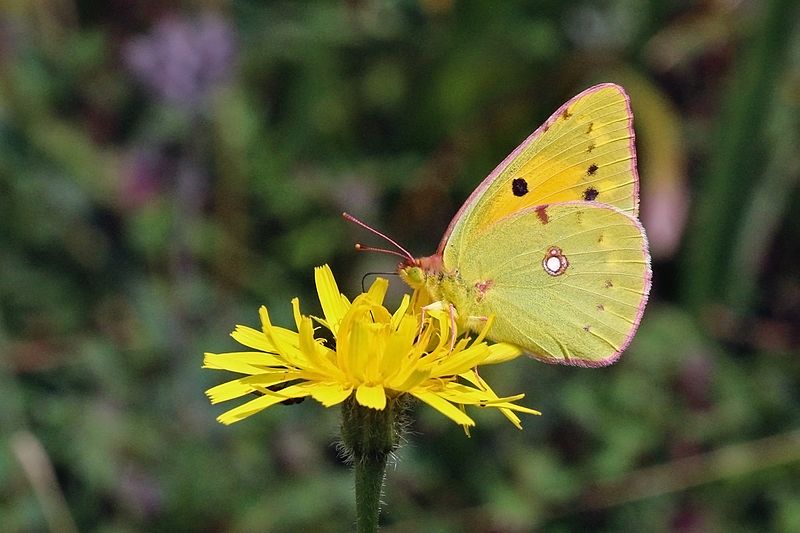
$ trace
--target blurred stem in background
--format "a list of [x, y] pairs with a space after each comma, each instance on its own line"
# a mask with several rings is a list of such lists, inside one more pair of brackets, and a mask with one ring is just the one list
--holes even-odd
[[78, 529], [57, 479], [54, 467], [41, 441], [33, 434], [26, 430], [17, 430], [11, 436], [10, 443], [13, 454], [21, 466], [37, 498], [41, 510], [52, 532], [65, 533], [78, 533]]
[[750, 203], [742, 213], [743, 222], [737, 237], [730, 264], [732, 268], [728, 285], [728, 302], [737, 313], [744, 315], [753, 304], [757, 304], [759, 276], [762, 268], [770, 268], [769, 251], [791, 206], [792, 194], [800, 182], [800, 157], [796, 154], [800, 143], [800, 102], [788, 102], [789, 95], [785, 93], [777, 95], [773, 112], [768, 114], [769, 122], [765, 138], [773, 149], [767, 162], [762, 179], [755, 184]]
[[[731, 249], [736, 248], [742, 225], [751, 220], [744, 215], [761, 175], [762, 152], [766, 147], [759, 141], [765, 129], [769, 107], [784, 65], [791, 30], [797, 22], [798, 3], [793, 0], [772, 0], [763, 4], [760, 23], [751, 43], [743, 42], [744, 54], [730, 82], [726, 100], [717, 129], [717, 145], [713, 150], [706, 174], [697, 195], [694, 231], [690, 231], [685, 264], [683, 297], [695, 314], [704, 314], [711, 303], [733, 304], [729, 290], [732, 280], [738, 277], [737, 263], [728, 261]], [[737, 307], [742, 311], [753, 304], [741, 298], [742, 292], [738, 291]], [[762, 239], [767, 240], [771, 236], [762, 234]]]
[[43, 444], [37, 436], [27, 429], [25, 409], [22, 402], [23, 395], [9, 357], [11, 347], [5, 329], [2, 314], [0, 314], [0, 389], [3, 393], [3, 407], [0, 412], [0, 450], [7, 451], [9, 457], [13, 456], [21, 468], [36, 497], [41, 512], [51, 531], [67, 533], [77, 533], [78, 530], [56, 476], [53, 464]]

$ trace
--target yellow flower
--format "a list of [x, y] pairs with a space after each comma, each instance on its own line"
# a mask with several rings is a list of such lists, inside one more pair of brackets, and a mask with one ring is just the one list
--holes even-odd
[[431, 311], [422, 317], [411, 309], [409, 295], [405, 296], [397, 310], [392, 314], [382, 305], [389, 283], [379, 277], [366, 293], [360, 294], [352, 303], [340, 293], [329, 266], [315, 268], [315, 280], [324, 318], [313, 319], [330, 330], [335, 340], [335, 347], [327, 346], [324, 340], [315, 338], [312, 317], [301, 315], [297, 297], [292, 302], [297, 332], [272, 325], [266, 307], [260, 309], [262, 331], [238, 325], [231, 337], [253, 350], [221, 354], [205, 353], [204, 368], [234, 371], [246, 376], [208, 389], [207, 394], [214, 404], [255, 393], [259, 396], [222, 414], [217, 420], [225, 424], [234, 423], [280, 402], [310, 396], [327, 407], [339, 404], [354, 394], [359, 405], [383, 411], [389, 400], [408, 393], [464, 426], [473, 426], [474, 422], [464, 411], [464, 406], [494, 407], [500, 410], [516, 427], [521, 428], [520, 420], [514, 412], [536, 414], [540, 412], [515, 404], [524, 394], [499, 398], [476, 372], [476, 366], [508, 361], [521, 353], [517, 347], [504, 343], [489, 345], [483, 340], [491, 324], [491, 318], [476, 339], [460, 338], [451, 349], [450, 316], [446, 311]]

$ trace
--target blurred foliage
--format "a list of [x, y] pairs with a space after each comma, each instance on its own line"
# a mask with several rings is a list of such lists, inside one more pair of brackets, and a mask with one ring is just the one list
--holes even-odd
[[620, 363], [600, 370], [553, 367], [524, 359], [486, 372], [500, 391], [526, 391], [526, 404], [544, 411], [519, 433], [497, 416], [483, 412], [471, 439], [434, 411], [420, 408], [413, 432], [387, 482], [385, 531], [675, 530], [680, 531], [800, 530], [800, 194], [800, 10], [793, 0], [713, 1], [488, 2], [352, 0], [339, 2], [6, 0], [0, 8], [0, 404], [0, 531], [344, 531], [353, 521], [351, 475], [335, 454], [337, 414], [310, 402], [275, 409], [231, 427], [219, 426], [202, 392], [221, 377], [200, 370], [202, 352], [234, 349], [226, 334], [237, 324], [256, 324], [258, 305], [269, 305], [276, 323], [289, 324], [291, 296], [300, 295], [306, 312], [315, 312], [311, 267], [330, 262], [349, 295], [358, 291], [364, 272], [393, 270], [392, 259], [353, 253], [352, 244], [371, 237], [339, 219], [343, 209], [355, 213], [421, 255], [432, 251], [450, 218], [475, 185], [561, 102], [595, 82], [617, 81], [632, 94], [642, 178], [642, 214], [655, 256], [654, 292], [639, 333]]

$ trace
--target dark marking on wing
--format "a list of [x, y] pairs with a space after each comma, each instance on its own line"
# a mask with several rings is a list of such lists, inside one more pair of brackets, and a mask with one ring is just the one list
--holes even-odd
[[592, 132], [593, 128], [593, 122], [589, 122], [588, 125], [586, 132], [586, 134], [590, 134]]
[[573, 114], [569, 112], [569, 108], [565, 108], [561, 115], [561, 117], [563, 120], [567, 120], [573, 116]]
[[586, 201], [593, 201], [598, 197], [599, 193], [596, 188], [590, 187], [583, 192], [583, 199]]
[[606, 280], [604, 284], [605, 289], [606, 288], [610, 288], [613, 287], [613, 284], [611, 280]]
[[598, 168], [598, 166], [594, 163], [593, 163], [588, 167], [587, 171], [588, 175], [593, 175], [597, 172]]
[[587, 147], [587, 153], [591, 153], [595, 148], [596, 147], [594, 143], [592, 142], [593, 143], [589, 143], [589, 144]]
[[515, 196], [519, 197], [523, 196], [528, 193], [528, 185], [526, 180], [522, 178], [517, 178], [512, 181], [512, 192]]
[[597, 304], [596, 309], [600, 311], [604, 311], [604, 305], [602, 304]]
[[535, 212], [538, 218], [543, 224], [547, 224], [549, 221], [549, 217], [547, 211], [546, 212], [547, 205], [542, 205], [535, 208]]

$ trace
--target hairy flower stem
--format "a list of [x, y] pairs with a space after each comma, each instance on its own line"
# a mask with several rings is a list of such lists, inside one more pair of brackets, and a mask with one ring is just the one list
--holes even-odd
[[378, 530], [380, 503], [387, 462], [392, 452], [398, 448], [403, 424], [403, 402], [396, 399], [390, 400], [382, 411], [361, 406], [352, 396], [342, 404], [342, 442], [347, 459], [354, 465], [356, 501], [357, 529], [358, 533], [372, 533]]

